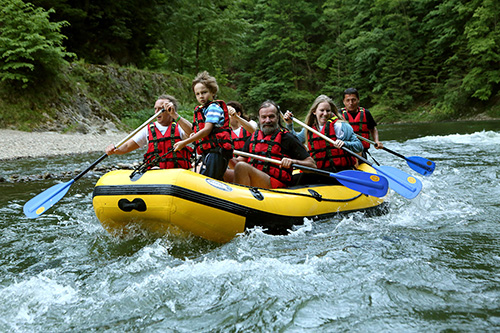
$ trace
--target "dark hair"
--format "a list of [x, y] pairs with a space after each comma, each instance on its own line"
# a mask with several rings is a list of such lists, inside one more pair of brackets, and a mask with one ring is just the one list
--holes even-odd
[[239, 115], [244, 119], [248, 121], [250, 120], [248, 116], [244, 114], [244, 109], [241, 103], [240, 103], [236, 101], [229, 101], [225, 104], [228, 106], [232, 106]]
[[278, 124], [280, 127], [284, 127], [283, 126], [281, 122], [281, 111], [279, 105], [272, 100], [265, 100], [260, 106], [258, 110], [258, 114], [262, 108], [266, 108], [272, 106], [273, 106], [277, 109]]
[[169, 100], [173, 105], [176, 112], [177, 112], [178, 108], [178, 102], [175, 97], [166, 94], [162, 94], [156, 99], [159, 100]]
[[343, 93], [343, 99], [344, 99], [346, 95], [354, 94], [359, 100], [359, 94], [357, 90], [358, 89], [352, 88], [347, 88]]

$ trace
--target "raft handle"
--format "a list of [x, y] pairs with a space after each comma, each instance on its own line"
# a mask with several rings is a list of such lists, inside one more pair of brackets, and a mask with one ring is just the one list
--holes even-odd
[[321, 202], [322, 200], [322, 195], [315, 191], [311, 189], [308, 189], [309, 193], [311, 193], [312, 197], [318, 201]]
[[258, 189], [259, 188], [250, 188], [250, 191], [255, 198], [260, 201], [262, 201], [264, 198], [262, 194]]

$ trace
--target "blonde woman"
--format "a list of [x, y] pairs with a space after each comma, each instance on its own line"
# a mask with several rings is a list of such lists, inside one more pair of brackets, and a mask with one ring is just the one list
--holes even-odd
[[[357, 153], [361, 153], [363, 147], [361, 142], [355, 135], [353, 130], [349, 123], [343, 120], [331, 98], [325, 95], [321, 95], [316, 98], [307, 115], [305, 121], [306, 124], [319, 132], [329, 137], [334, 141], [333, 145], [315, 134], [304, 129], [297, 134], [298, 139], [307, 145], [311, 156], [316, 161], [318, 168], [329, 171], [336, 172], [347, 169], [353, 169], [357, 161], [355, 157], [346, 152], [340, 148], [345, 147]], [[292, 122], [293, 114], [288, 110], [283, 117], [289, 129]]]

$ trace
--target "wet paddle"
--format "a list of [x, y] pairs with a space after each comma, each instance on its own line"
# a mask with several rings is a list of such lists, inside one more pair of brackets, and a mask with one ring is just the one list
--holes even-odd
[[[108, 156], [104, 154], [93, 163], [90, 166], [68, 182], [57, 184], [44, 191], [33, 198], [26, 203], [23, 208], [24, 214], [29, 218], [36, 218], [45, 212], [61, 199], [66, 194], [73, 183], [79, 179], [104, 159]], [[138, 132], [156, 118], [165, 109], [162, 109], [150, 118], [115, 146], [117, 148], [124, 144]]]
[[[410, 168], [419, 173], [425, 176], [431, 175], [435, 169], [435, 162], [425, 158], [418, 156], [414, 156], [406, 157], [400, 154], [385, 147], [382, 147], [382, 149], [398, 157], [406, 160]], [[362, 140], [370, 143], [376, 146], [376, 143], [373, 141], [363, 137], [360, 135], [356, 134], [357, 137]]]
[[[402, 171], [396, 168], [387, 166], [375, 166], [367, 160], [347, 148], [342, 147], [343, 150], [349, 153], [357, 158], [361, 161], [369, 165], [386, 177], [389, 182], [389, 187], [399, 194], [408, 199], [412, 199], [418, 195], [422, 189], [422, 185], [421, 181]], [[334, 141], [330, 138], [312, 128], [294, 117], [291, 119], [308, 130], [316, 134], [330, 143], [334, 145]]]
[[[292, 167], [303, 170], [317, 173], [335, 178], [344, 186], [351, 189], [364, 194], [379, 197], [384, 197], [388, 191], [388, 181], [383, 177], [375, 174], [352, 170], [347, 170], [337, 173], [333, 173], [326, 171], [296, 164], [292, 164]], [[232, 154], [258, 159], [276, 164], [281, 164], [281, 161], [245, 152], [234, 150]]]

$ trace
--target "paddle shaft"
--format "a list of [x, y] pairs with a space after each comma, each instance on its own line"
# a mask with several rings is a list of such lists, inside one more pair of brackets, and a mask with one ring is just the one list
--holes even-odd
[[[426, 159], [422, 157], [416, 156], [407, 157], [403, 155], [389, 149], [383, 146], [382, 149], [402, 159], [406, 160], [408, 165], [414, 170], [421, 174], [426, 176], [432, 174], [435, 168], [435, 164], [433, 161]], [[359, 139], [366, 141], [377, 146], [376, 143], [357, 134], [356, 134]]]
[[[162, 109], [156, 113], [150, 118], [132, 132], [126, 137], [117, 144], [116, 143], [115, 148], [119, 148], [121, 146], [130, 139], [147, 125], [163, 112], [166, 110]], [[73, 181], [77, 181], [79, 179], [84, 175], [91, 170], [98, 164], [108, 156], [105, 152], [99, 159], [98, 159], [90, 165], [90, 166], [75, 177], [74, 176]]]
[[[382, 147], [382, 149], [403, 159], [406, 159], [406, 157], [396, 152], [389, 149], [390, 148]], [[359, 139], [367, 142], [374, 145], [376, 147], [377, 147], [377, 143], [362, 136], [358, 134], [355, 134]]]
[[[276, 164], [281, 165], [281, 161], [279, 160], [269, 158], [262, 156], [249, 153], [237, 150], [234, 150], [233, 153], [234, 154], [246, 157], [257, 159], [268, 162]], [[300, 165], [298, 164], [292, 164], [292, 167], [299, 169], [306, 170], [314, 172], [323, 173], [327, 175], [331, 175], [330, 174], [329, 172], [318, 169]]]
[[[394, 172], [388, 172], [387, 167], [384, 168], [375, 166], [366, 159], [350, 150], [348, 148], [342, 147], [343, 150], [349, 153], [357, 158], [361, 161], [371, 166], [384, 175], [391, 181], [393, 185], [391, 187], [397, 192], [402, 195], [408, 198], [412, 198], [420, 192], [421, 187], [421, 183], [414, 178], [404, 173], [404, 177], [396, 175], [395, 172], [401, 173], [403, 172], [395, 168]], [[297, 119], [293, 117], [292, 119], [299, 124], [324, 139], [329, 143], [334, 144], [334, 141], [330, 138]]]
[[[335, 143], [332, 139], [318, 131], [312, 128], [306, 124], [292, 116], [292, 120], [296, 122], [308, 130], [316, 134], [325, 140], [334, 145]], [[361, 161], [371, 166], [372, 166], [372, 163], [371, 163], [366, 159], [347, 148], [346, 147], [342, 147], [340, 148], [349, 153], [357, 158]]]
[[[383, 177], [378, 177], [377, 175], [366, 173], [360, 171], [348, 170], [337, 173], [332, 173], [327, 171], [296, 164], [292, 164], [292, 167], [299, 169], [316, 173], [335, 178], [343, 185], [349, 188], [362, 193], [379, 197], [382, 197], [386, 195], [388, 188], [387, 180]], [[236, 150], [232, 152], [237, 155], [258, 159], [276, 164], [281, 164], [281, 161], [262, 156]]]
[[[30, 218], [36, 218], [48, 210], [66, 194], [73, 183], [79, 179], [90, 170], [108, 156], [104, 154], [86, 169], [77, 175], [76, 177], [65, 183], [57, 184], [39, 194], [30, 200], [23, 206], [23, 210], [26, 216]], [[148, 124], [156, 118], [165, 109], [162, 109], [136, 129], [114, 147], [116, 148], [120, 147]]]

